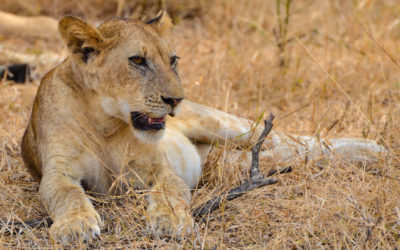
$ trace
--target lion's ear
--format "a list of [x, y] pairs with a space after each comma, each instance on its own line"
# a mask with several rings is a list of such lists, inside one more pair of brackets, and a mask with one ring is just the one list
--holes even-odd
[[105, 47], [105, 39], [96, 28], [77, 18], [70, 16], [64, 16], [60, 21], [58, 27], [62, 39], [67, 46], [72, 55], [78, 55], [85, 63], [88, 61], [89, 57], [95, 54], [98, 54], [101, 49]]
[[172, 21], [168, 14], [165, 10], [161, 10], [157, 15], [156, 17], [152, 19], [147, 21], [146, 23], [153, 26], [160, 36], [166, 36], [170, 31], [172, 27], [173, 26]]

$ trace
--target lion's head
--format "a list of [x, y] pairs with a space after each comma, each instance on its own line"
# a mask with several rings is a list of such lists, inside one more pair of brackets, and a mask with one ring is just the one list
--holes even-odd
[[157, 17], [145, 23], [137, 20], [125, 19], [114, 19], [103, 24], [97, 28], [75, 17], [63, 17], [59, 24], [59, 30], [62, 38], [70, 52], [70, 56], [74, 77], [84, 84], [87, 90], [93, 92], [98, 100], [99, 105], [105, 115], [121, 120], [132, 125], [135, 136], [144, 141], [153, 141], [161, 137], [167, 114], [174, 115], [177, 107], [184, 96], [178, 73], [177, 65], [178, 57], [163, 37], [172, 26], [171, 21], [163, 10]]

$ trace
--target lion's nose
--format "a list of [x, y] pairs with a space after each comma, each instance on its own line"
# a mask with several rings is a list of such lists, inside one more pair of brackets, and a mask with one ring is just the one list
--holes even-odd
[[179, 102], [183, 100], [183, 98], [170, 98], [161, 96], [162, 100], [167, 104], [171, 105], [172, 107], [173, 108], [179, 104]]

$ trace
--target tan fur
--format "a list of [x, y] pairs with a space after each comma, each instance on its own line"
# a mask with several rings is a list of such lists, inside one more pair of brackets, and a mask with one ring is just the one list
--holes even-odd
[[2, 11], [0, 11], [0, 21], [1, 25], [0, 30], [0, 35], [6, 37], [16, 37], [21, 38], [21, 37], [33, 39], [41, 38], [42, 39], [48, 39], [53, 40], [58, 39], [57, 24], [57, 20], [53, 18], [46, 16], [22, 16]]
[[[96, 28], [76, 18], [64, 17], [59, 24], [60, 33], [70, 52], [70, 57], [44, 77], [37, 93], [30, 120], [22, 141], [22, 155], [29, 172], [41, 182], [39, 191], [41, 199], [55, 222], [50, 229], [51, 238], [65, 242], [81, 239], [89, 240], [100, 234], [101, 219], [86, 195], [83, 187], [98, 193], [117, 193], [124, 190], [124, 186], [116, 186], [114, 182], [121, 175], [132, 178], [135, 187], [149, 190], [147, 214], [149, 228], [154, 235], [183, 234], [192, 230], [193, 222], [190, 212], [190, 186], [194, 185], [200, 176], [203, 151], [192, 142], [210, 143], [228, 140], [241, 145], [252, 145], [263, 129], [259, 126], [252, 135], [250, 122], [214, 109], [187, 101], [180, 102], [180, 111], [175, 118], [169, 117], [164, 130], [139, 131], [132, 126], [131, 112], [138, 111], [154, 118], [176, 113], [176, 108], [163, 101], [161, 96], [182, 99], [184, 95], [176, 70], [170, 63], [174, 52], [162, 37], [167, 31], [170, 21], [163, 12], [157, 21], [149, 24], [134, 20], [114, 19]], [[307, 142], [316, 150], [303, 153], [322, 156], [326, 154], [320, 143], [304, 137], [294, 140], [289, 137], [274, 132], [266, 144], [270, 150], [263, 152], [268, 155], [277, 155], [284, 159], [297, 157]], [[127, 58], [137, 54], [149, 60], [151, 70], [144, 72], [132, 65]], [[375, 153], [382, 149], [372, 142], [365, 140], [366, 150]], [[379, 150], [368, 150], [376, 146]]]

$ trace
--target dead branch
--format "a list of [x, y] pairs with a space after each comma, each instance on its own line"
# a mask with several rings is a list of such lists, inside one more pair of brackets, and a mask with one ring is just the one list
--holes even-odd
[[281, 169], [273, 169], [268, 172], [267, 177], [269, 177], [276, 174], [283, 174], [292, 172], [292, 170], [293, 170], [291, 166]]
[[264, 120], [265, 125], [264, 129], [261, 134], [258, 141], [254, 147], [253, 145], [252, 152], [252, 160], [250, 170], [250, 178], [251, 180], [258, 179], [262, 178], [259, 167], [259, 156], [261, 148], [262, 145], [266, 137], [270, 132], [273, 126], [272, 120], [275, 118], [273, 114], [270, 114], [267, 120]]
[[[261, 134], [257, 143], [252, 149], [252, 160], [250, 170], [250, 179], [243, 184], [228, 191], [219, 196], [215, 197], [211, 199], [205, 203], [199, 208], [194, 211], [193, 214], [194, 217], [201, 220], [205, 215], [210, 213], [220, 207], [223, 201], [227, 200], [229, 201], [241, 196], [246, 193], [257, 188], [277, 183], [277, 179], [268, 178], [264, 178], [260, 172], [259, 165], [259, 156], [262, 145], [266, 137], [270, 132], [273, 126], [272, 122], [274, 118], [273, 114], [270, 114], [267, 120], [264, 121], [265, 125], [264, 129]], [[293, 168], [289, 167], [282, 170], [274, 170], [269, 172], [268, 175], [269, 176], [279, 173], [284, 173], [291, 172]]]
[[232, 200], [239, 197], [248, 192], [257, 188], [277, 183], [277, 179], [268, 178], [270, 179], [264, 179], [250, 180], [241, 185], [226, 192], [219, 196], [212, 198], [199, 208], [193, 212], [193, 217], [201, 219], [205, 215], [215, 210], [220, 207], [221, 203], [226, 200]]
[[11, 234], [19, 234], [23, 232], [25, 230], [31, 230], [32, 228], [36, 228], [49, 227], [53, 222], [50, 216], [45, 216], [47, 217], [43, 217], [34, 219], [24, 222], [14, 222], [14, 221], [7, 224], [3, 223], [5, 224], [0, 228], [3, 229], [4, 227], [4, 233]]

